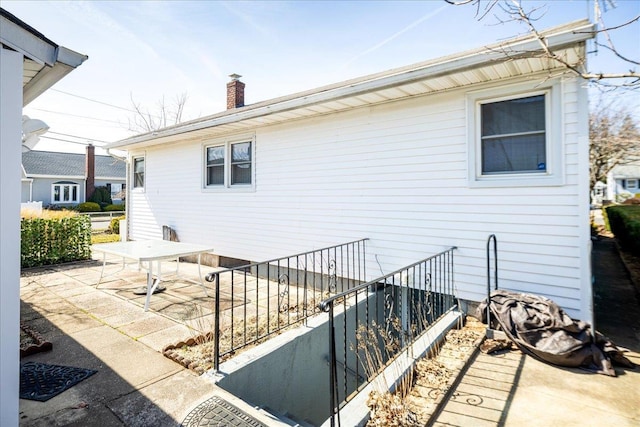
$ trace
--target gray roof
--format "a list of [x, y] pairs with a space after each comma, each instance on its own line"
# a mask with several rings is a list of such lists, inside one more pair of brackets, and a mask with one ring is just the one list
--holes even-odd
[[640, 162], [622, 165], [615, 166], [611, 171], [614, 177], [618, 179], [633, 178], [640, 178]]
[[[35, 150], [22, 153], [22, 164], [28, 177], [36, 175], [58, 176], [62, 177], [79, 176], [85, 176], [85, 154], [38, 151]], [[125, 179], [126, 173], [126, 165], [124, 161], [109, 156], [99, 155], [95, 155], [95, 176], [97, 179], [104, 178], [118, 178]]]

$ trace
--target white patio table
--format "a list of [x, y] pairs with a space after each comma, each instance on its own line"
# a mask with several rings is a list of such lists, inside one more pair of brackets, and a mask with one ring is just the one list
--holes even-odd
[[140, 267], [147, 270], [147, 276], [146, 299], [144, 311], [148, 311], [151, 296], [156, 290], [162, 279], [160, 262], [170, 260], [177, 260], [176, 274], [179, 275], [179, 257], [197, 255], [199, 280], [199, 282], [188, 279], [184, 279], [200, 285], [208, 297], [201, 273], [201, 255], [213, 251], [211, 247], [195, 244], [162, 240], [133, 241], [98, 244], [92, 246], [92, 250], [103, 253], [103, 266], [100, 278], [95, 287], [99, 285], [104, 275], [107, 254], [122, 257], [123, 261], [123, 270], [127, 259], [136, 261]]

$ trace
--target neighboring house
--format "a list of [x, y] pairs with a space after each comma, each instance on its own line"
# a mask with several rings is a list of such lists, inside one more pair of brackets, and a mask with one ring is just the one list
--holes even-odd
[[[180, 240], [214, 246], [218, 255], [248, 260], [262, 260], [367, 237], [367, 277], [371, 279], [456, 245], [454, 274], [458, 297], [476, 302], [486, 297], [487, 281], [486, 245], [489, 234], [498, 235], [499, 287], [544, 295], [556, 301], [573, 317], [592, 322], [589, 210], [588, 103], [586, 84], [557, 63], [538, 54], [539, 42], [528, 35], [499, 44], [250, 105], [244, 106], [244, 85], [235, 74], [227, 87], [229, 110], [114, 143], [109, 148], [127, 149], [131, 168], [126, 200], [129, 239], [162, 239], [162, 225], [173, 227]], [[579, 21], [544, 32], [546, 43], [573, 65], [585, 60], [585, 46], [595, 27], [587, 21]]]
[[[76, 205], [87, 200], [87, 185], [93, 183], [94, 187], [105, 186], [110, 190], [114, 203], [121, 202], [122, 189], [126, 187], [126, 166], [125, 162], [110, 156], [100, 155], [94, 155], [93, 147], [89, 146], [86, 154], [50, 152], [46, 151], [28, 151], [22, 153], [22, 164], [24, 176], [22, 180], [22, 202], [41, 201], [44, 207], [54, 205], [62, 206], [69, 205]], [[92, 172], [90, 156], [94, 156], [94, 167]]]
[[617, 203], [620, 196], [625, 198], [640, 195], [640, 161], [614, 167], [607, 175], [607, 199]]
[[22, 135], [22, 108], [40, 95], [87, 59], [86, 55], [81, 55], [53, 42], [33, 28], [0, 7], [0, 208], [0, 228], [2, 235], [0, 244], [0, 426], [17, 426], [19, 422], [19, 350], [20, 294], [20, 159]]

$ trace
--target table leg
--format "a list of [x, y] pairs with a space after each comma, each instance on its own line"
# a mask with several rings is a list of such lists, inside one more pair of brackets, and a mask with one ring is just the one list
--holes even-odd
[[144, 310], [145, 312], [148, 311], [149, 306], [150, 302], [150, 298], [153, 292], [153, 262], [149, 260], [148, 264], [149, 263], [147, 271], [147, 289], [146, 300]]
[[205, 286], [203, 280], [201, 272], [201, 255], [199, 252], [197, 256], [198, 264], [198, 271], [200, 282], [201, 287], [202, 287], [205, 294], [205, 296], [209, 297]]
[[106, 253], [103, 252], [103, 263], [100, 277], [96, 285], [96, 289], [98, 289], [99, 284], [100, 284], [103, 277], [106, 264]]

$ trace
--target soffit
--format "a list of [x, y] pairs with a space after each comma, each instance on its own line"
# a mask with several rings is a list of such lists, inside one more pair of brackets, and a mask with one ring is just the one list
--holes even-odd
[[[152, 133], [140, 135], [111, 144], [111, 148], [141, 148], [153, 145], [205, 139], [235, 132], [251, 131], [259, 127], [324, 115], [366, 106], [377, 105], [403, 99], [459, 89], [476, 85], [530, 76], [540, 81], [565, 73], [567, 69], [559, 62], [540, 56], [538, 41], [530, 38], [518, 38], [504, 45], [498, 45], [409, 66], [271, 100], [201, 118]], [[553, 46], [555, 53], [562, 56], [567, 63], [578, 64], [585, 54], [585, 40], [590, 39], [593, 26], [585, 20], [560, 27], [553, 37], [556, 42]]]

